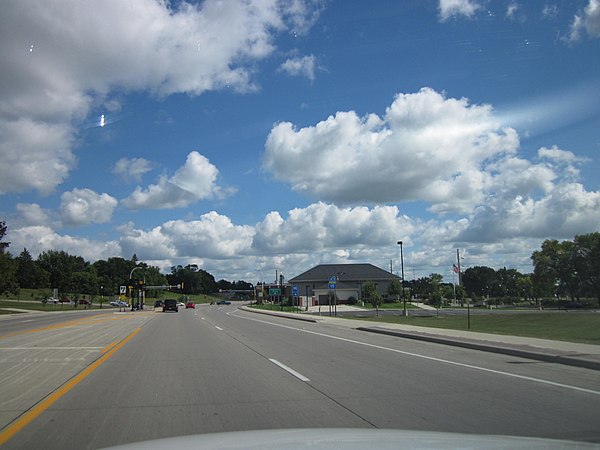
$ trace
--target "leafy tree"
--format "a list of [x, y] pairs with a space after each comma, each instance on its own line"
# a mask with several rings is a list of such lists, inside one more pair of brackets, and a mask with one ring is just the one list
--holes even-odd
[[600, 300], [600, 233], [596, 232], [585, 235], [576, 236], [574, 240], [575, 246], [575, 256], [574, 260], [575, 270], [579, 276], [582, 288], [585, 289], [585, 294], [595, 297]]
[[18, 283], [16, 275], [18, 265], [15, 259], [13, 259], [10, 253], [2, 251], [4, 252], [0, 252], [0, 294], [16, 293], [18, 289]]
[[378, 309], [382, 302], [382, 298], [377, 289], [377, 287], [374, 282], [370, 281], [364, 284], [362, 288], [363, 298], [371, 304], [376, 310], [376, 314], [378, 315]]
[[484, 297], [492, 295], [492, 289], [497, 285], [497, 278], [494, 269], [483, 266], [475, 266], [464, 271], [462, 275], [462, 281], [466, 291], [469, 296], [473, 296]]
[[11, 242], [3, 242], [2, 240], [6, 234], [7, 230], [7, 225], [6, 227], [5, 221], [0, 221], [0, 253], [4, 253], [5, 250], [9, 247], [10, 243]]
[[443, 292], [441, 288], [442, 287], [438, 287], [433, 290], [429, 297], [429, 304], [438, 308], [442, 306], [443, 296]]
[[396, 279], [393, 279], [388, 288], [389, 299], [390, 298], [391, 299], [390, 303], [394, 302], [395, 301], [399, 301], [400, 297], [402, 294], [402, 284], [400, 280]]
[[170, 285], [175, 285], [183, 283], [184, 286], [182, 290], [184, 294], [208, 294], [215, 291], [218, 288], [213, 276], [207, 272], [201, 269], [198, 269], [196, 265], [188, 265], [184, 267], [180, 265], [171, 267], [171, 274], [167, 275], [166, 277]]
[[18, 265], [10, 253], [5, 250], [10, 246], [10, 242], [3, 242], [2, 240], [6, 234], [7, 228], [4, 221], [0, 221], [0, 294], [14, 293], [17, 292], [18, 287], [18, 283], [16, 275]]
[[82, 275], [75, 276], [76, 273], [88, 271], [89, 263], [79, 256], [73, 256], [64, 251], [58, 251], [53, 250], [42, 252], [37, 259], [37, 264], [49, 274], [50, 284], [50, 288], [57, 288], [62, 292], [82, 292], [79, 288], [78, 283]]
[[102, 286], [102, 293], [105, 293], [109, 295], [116, 295], [119, 291], [119, 286], [124, 286], [129, 284], [129, 277], [132, 269], [136, 267], [136, 263], [134, 261], [125, 259], [120, 257], [112, 257], [107, 260], [99, 260], [93, 263], [93, 265], [96, 271], [99, 286]]
[[49, 285], [49, 276], [47, 272], [38, 266], [27, 249], [24, 249], [16, 259], [18, 265], [17, 272], [17, 278], [20, 288], [38, 289], [51, 287]]
[[577, 257], [577, 249], [574, 243], [569, 241], [558, 242], [557, 240], [546, 240], [542, 245], [540, 251], [534, 251], [531, 257], [534, 265], [534, 282], [537, 283], [537, 291], [552, 295], [557, 294], [562, 296], [568, 295], [572, 298], [578, 297], [578, 286], [579, 282], [575, 265]]

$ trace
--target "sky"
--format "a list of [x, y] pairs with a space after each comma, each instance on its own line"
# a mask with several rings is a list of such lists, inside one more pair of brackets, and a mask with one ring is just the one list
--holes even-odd
[[600, 0], [408, 0], [404, 1], [310, 0], [211, 0], [192, 2], [145, 0], [1, 0], [0, 9], [0, 218], [8, 227], [9, 251], [16, 257], [25, 247], [34, 257], [46, 250], [63, 250], [92, 262], [115, 256], [139, 259], [168, 273], [173, 265], [196, 264], [219, 280], [274, 281], [276, 271], [291, 279], [319, 263], [369, 263], [400, 274], [400, 240], [406, 279], [439, 273], [451, 282], [458, 248], [463, 269], [480, 265], [532, 272], [531, 255], [547, 239], [570, 240], [577, 235], [600, 231]]

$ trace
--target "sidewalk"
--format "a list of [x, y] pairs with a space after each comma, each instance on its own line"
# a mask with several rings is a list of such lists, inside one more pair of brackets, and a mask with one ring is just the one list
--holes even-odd
[[330, 323], [339, 326], [367, 332], [396, 336], [401, 338], [418, 340], [491, 352], [526, 358], [586, 368], [600, 371], [600, 345], [585, 344], [562, 341], [506, 335], [473, 332], [460, 330], [421, 327], [399, 324], [376, 324], [370, 321], [362, 320], [354, 320], [325, 316], [310, 316], [298, 314], [264, 310], [258, 310], [242, 306], [243, 310], [257, 313], [277, 316], [316, 323]]

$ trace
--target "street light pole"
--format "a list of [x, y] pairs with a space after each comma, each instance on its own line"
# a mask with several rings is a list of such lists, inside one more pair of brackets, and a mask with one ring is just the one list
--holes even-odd
[[403, 310], [403, 315], [406, 316], [408, 315], [406, 305], [406, 301], [404, 289], [404, 274], [403, 253], [403, 242], [398, 240], [397, 244], [400, 245], [401, 261], [401, 274], [402, 292], [403, 306], [404, 312]]
[[[129, 277], [130, 282], [130, 286], [132, 286], [132, 277], [134, 271], [138, 269], [142, 269], [142, 267], [136, 266], [131, 271]], [[131, 311], [133, 311], [135, 310], [134, 306], [133, 297], [133, 286], [132, 289], [131, 295], [132, 293], [131, 302]], [[138, 303], [139, 301], [139, 288], [138, 290]]]

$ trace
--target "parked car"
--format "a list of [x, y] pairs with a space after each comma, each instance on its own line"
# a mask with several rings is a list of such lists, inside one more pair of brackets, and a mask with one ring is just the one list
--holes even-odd
[[46, 303], [51, 303], [55, 304], [59, 303], [59, 300], [55, 298], [54, 298], [51, 297], [46, 299]]
[[156, 300], [154, 306], [154, 308], [159, 308], [164, 306], [164, 302], [161, 300]]
[[217, 305], [231, 305], [231, 302], [226, 300], [221, 300], [217, 302]]
[[178, 308], [179, 306], [176, 300], [172, 299], [166, 299], [164, 302], [163, 308], [163, 312], [169, 311], [173, 311], [178, 312]]
[[195, 309], [195, 303], [193, 302], [187, 302], [185, 306], [187, 310], [188, 309]]

